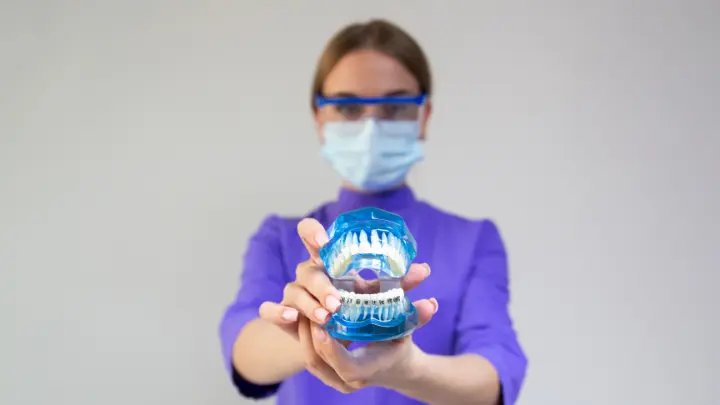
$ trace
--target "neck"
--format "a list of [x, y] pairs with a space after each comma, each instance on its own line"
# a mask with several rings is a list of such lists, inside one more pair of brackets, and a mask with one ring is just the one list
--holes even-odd
[[404, 181], [397, 185], [387, 189], [382, 190], [370, 191], [361, 189], [350, 183], [346, 181], [342, 181], [342, 188], [354, 191], [358, 193], [365, 194], [374, 194], [382, 192], [393, 191], [404, 187], [408, 184]]
[[414, 194], [408, 186], [405, 186], [403, 181], [403, 184], [395, 187], [373, 192], [359, 190], [351, 185], [343, 184], [338, 194], [337, 200], [328, 215], [334, 217], [351, 210], [370, 206], [392, 212], [398, 212], [412, 207], [416, 201]]

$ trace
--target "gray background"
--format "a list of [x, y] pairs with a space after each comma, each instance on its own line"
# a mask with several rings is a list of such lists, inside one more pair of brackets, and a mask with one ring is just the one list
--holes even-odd
[[720, 397], [719, 302], [720, 189], [718, 185], [720, 133], [720, 4], [716, 1], [576, 1], [508, 2], [388, 1], [176, 2], [120, 1], [0, 2], [0, 404], [241, 404], [224, 373], [216, 332], [221, 313], [235, 292], [244, 245], [264, 215], [271, 212], [298, 215], [335, 196], [339, 180], [320, 158], [308, 106], [309, 79], [324, 42], [344, 23], [375, 16], [392, 18], [416, 36], [430, 55], [437, 85], [427, 159], [412, 175], [417, 194], [454, 213], [497, 220], [511, 254], [513, 315], [531, 363], [521, 404], [717, 404]]

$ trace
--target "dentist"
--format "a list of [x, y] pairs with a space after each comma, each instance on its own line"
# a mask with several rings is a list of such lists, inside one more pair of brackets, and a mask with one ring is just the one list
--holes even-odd
[[[320, 138], [322, 155], [345, 181], [335, 201], [318, 206], [303, 219], [268, 215], [250, 240], [245, 253], [240, 289], [226, 310], [220, 324], [220, 340], [227, 370], [238, 393], [256, 399], [277, 395], [277, 404], [387, 405], [440, 404], [515, 405], [525, 378], [527, 359], [519, 343], [508, 308], [510, 298], [507, 255], [497, 226], [490, 219], [466, 219], [439, 209], [417, 198], [405, 181], [410, 169], [423, 158], [423, 145], [431, 109], [431, 70], [422, 49], [411, 36], [394, 24], [381, 20], [346, 26], [330, 40], [318, 62], [311, 95], [311, 105]], [[325, 230], [340, 213], [370, 205], [401, 215], [418, 243], [418, 257], [401, 283], [407, 297], [413, 301], [419, 313], [421, 326], [412, 336], [390, 342], [373, 343], [353, 349], [348, 343], [330, 338], [321, 326], [340, 306], [340, 296], [327, 277], [317, 250], [329, 240]], [[378, 286], [368, 280], [359, 286], [369, 292]]]

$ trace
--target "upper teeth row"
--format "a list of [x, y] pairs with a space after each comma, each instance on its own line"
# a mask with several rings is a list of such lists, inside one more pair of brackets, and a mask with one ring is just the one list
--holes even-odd
[[331, 265], [330, 272], [332, 276], [339, 276], [345, 271], [353, 256], [357, 254], [379, 254], [383, 255], [387, 258], [391, 268], [391, 272], [394, 276], [401, 277], [404, 273], [407, 262], [405, 256], [401, 240], [390, 233], [386, 232], [371, 231], [369, 237], [366, 231], [362, 230], [358, 233], [352, 232], [348, 232], [343, 240], [339, 241], [334, 249], [333, 255], [330, 260]]

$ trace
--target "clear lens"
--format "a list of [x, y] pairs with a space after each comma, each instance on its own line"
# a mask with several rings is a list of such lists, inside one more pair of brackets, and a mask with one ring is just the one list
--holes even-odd
[[375, 118], [379, 120], [390, 121], [412, 121], [417, 120], [421, 117], [424, 104], [424, 96], [418, 96], [416, 97], [394, 97], [372, 98], [318, 98], [318, 107], [321, 118], [326, 121], [357, 121], [369, 118]]
[[355, 103], [351, 104], [345, 104], [327, 105], [322, 108], [322, 113], [325, 118], [331, 121], [356, 121], [372, 117], [383, 120], [417, 120], [420, 116], [421, 106], [412, 104], [392, 103], [364, 104]]

